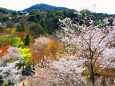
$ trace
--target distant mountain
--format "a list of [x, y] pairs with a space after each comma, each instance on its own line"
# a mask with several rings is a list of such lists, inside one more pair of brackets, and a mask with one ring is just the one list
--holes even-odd
[[58, 7], [45, 4], [37, 4], [35, 5], [34, 5], [28, 8], [23, 10], [24, 11], [28, 12], [32, 12], [34, 10], [46, 11], [51, 10], [63, 10], [68, 8], [62, 7]]
[[4, 8], [0, 7], [0, 13], [6, 14], [14, 12], [15, 11]]

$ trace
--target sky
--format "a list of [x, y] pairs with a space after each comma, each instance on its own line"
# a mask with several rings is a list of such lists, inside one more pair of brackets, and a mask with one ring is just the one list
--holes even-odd
[[115, 14], [115, 0], [0, 0], [0, 7], [9, 8], [7, 9], [16, 10], [22, 10], [36, 4], [43, 3], [55, 6], [60, 6], [69, 8], [78, 10], [79, 11], [84, 9], [88, 9], [93, 12], [104, 13]]

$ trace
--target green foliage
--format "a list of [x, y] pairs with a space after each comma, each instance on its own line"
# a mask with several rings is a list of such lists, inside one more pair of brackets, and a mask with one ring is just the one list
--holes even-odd
[[100, 25], [101, 23], [101, 21], [99, 20], [95, 20], [94, 23], [95, 27], [96, 25]]
[[56, 14], [52, 13], [54, 11], [49, 11], [46, 18], [45, 22], [48, 29], [48, 33], [51, 34], [55, 32], [58, 28], [58, 24], [59, 20], [58, 19], [55, 15]]
[[[43, 32], [50, 34], [54, 33], [58, 28], [58, 24], [59, 20], [58, 21], [59, 18], [63, 19], [64, 18], [64, 14], [63, 11], [58, 11], [53, 10], [44, 12], [36, 11], [31, 12], [27, 20], [28, 21], [34, 22], [34, 25], [33, 22], [30, 26], [30, 30], [30, 32], [33, 33], [32, 35], [34, 35], [34, 33], [37, 33], [35, 35], [38, 34], [40, 34], [36, 32], [39, 32], [37, 30], [39, 29], [36, 29], [36, 27], [39, 28], [42, 28], [42, 33], [45, 33]], [[32, 30], [34, 29], [32, 29], [31, 29], [33, 26], [34, 28], [35, 26], [34, 31], [31, 31]], [[39, 24], [39, 25], [36, 24], [40, 23]]]
[[72, 18], [76, 17], [76, 14], [74, 14], [75, 10], [65, 10], [64, 12], [64, 16]]
[[30, 40], [30, 36], [31, 35], [27, 34], [24, 42], [24, 46], [25, 44], [26, 46], [30, 44], [31, 38]]
[[14, 11], [10, 10], [0, 7], [0, 12], [4, 14], [8, 14], [13, 12]]
[[47, 23], [48, 33], [50, 34], [54, 33], [58, 28], [58, 23], [57, 25], [58, 21], [58, 18], [53, 18], [49, 17], [51, 18], [47, 18], [46, 25]]
[[8, 16], [6, 15], [0, 17], [0, 21], [4, 22], [9, 20]]
[[2, 86], [14, 86], [14, 83], [13, 83], [9, 81], [5, 82]]
[[0, 76], [0, 86], [2, 86], [4, 81], [3, 80], [2, 76]]
[[60, 19], [64, 19], [65, 18], [64, 11], [55, 11], [55, 16]]
[[94, 16], [95, 20], [101, 20], [107, 17], [114, 17], [114, 15], [107, 14], [105, 13], [106, 14], [102, 13], [92, 13]]
[[33, 14], [29, 16], [28, 17], [27, 21], [36, 22], [38, 22], [40, 19], [40, 15], [38, 14]]
[[107, 25], [112, 26], [113, 24], [113, 19], [111, 18], [108, 20], [109, 24]]
[[22, 23], [18, 24], [16, 27], [16, 31], [19, 32], [25, 32], [25, 31], [24, 27]]
[[17, 16], [18, 13], [15, 11], [14, 11], [10, 14], [13, 16]]
[[44, 29], [39, 23], [31, 23], [29, 27], [30, 33], [32, 36], [39, 36], [41, 33], [42, 35], [45, 34], [46, 31]]
[[5, 28], [4, 31], [5, 32], [9, 34], [12, 34], [16, 32], [16, 28]]
[[25, 59], [21, 62], [26, 65], [26, 64], [30, 63], [30, 61], [31, 53], [29, 48], [19, 48], [19, 50], [21, 54], [24, 58]]
[[45, 22], [45, 19], [41, 19], [40, 21], [40, 25], [44, 28], [45, 32], [48, 32], [47, 26]]
[[33, 68], [29, 65], [28, 64], [25, 68], [25, 70], [31, 70]]
[[5, 43], [7, 43], [11, 45], [12, 46], [18, 47], [23, 45], [23, 43], [20, 37], [13, 36], [7, 35], [3, 35], [5, 36], [0, 36], [0, 46], [1, 46]]
[[80, 13], [81, 13], [83, 18], [88, 20], [92, 19], [93, 15], [92, 14], [89, 10], [85, 9], [83, 10], [81, 10]]

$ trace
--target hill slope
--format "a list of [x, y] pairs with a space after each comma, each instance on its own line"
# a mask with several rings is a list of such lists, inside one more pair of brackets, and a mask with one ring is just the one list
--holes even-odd
[[6, 14], [14, 12], [12, 11], [14, 10], [10, 10], [5, 8], [0, 7], [0, 13]]
[[45, 4], [37, 4], [35, 5], [34, 5], [26, 9], [24, 9], [24, 11], [31, 12], [34, 10], [46, 11], [51, 10], [63, 10], [68, 8], [62, 7], [58, 7]]

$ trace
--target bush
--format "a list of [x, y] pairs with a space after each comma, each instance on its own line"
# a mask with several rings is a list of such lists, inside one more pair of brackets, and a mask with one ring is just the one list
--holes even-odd
[[39, 36], [41, 35], [39, 34], [44, 35], [46, 31], [44, 29], [39, 23], [33, 23], [29, 26], [30, 32], [30, 34], [34, 36]]
[[6, 16], [2, 16], [0, 19], [2, 22], [8, 21], [9, 20], [8, 16], [4, 15]]

